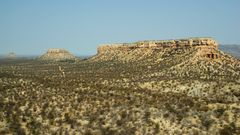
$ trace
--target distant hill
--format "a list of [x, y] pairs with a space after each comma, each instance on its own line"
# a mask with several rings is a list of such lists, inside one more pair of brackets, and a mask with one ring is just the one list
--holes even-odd
[[74, 60], [75, 58], [75, 56], [71, 54], [71, 53], [64, 49], [52, 48], [54, 49], [50, 49], [44, 54], [40, 57], [38, 58], [41, 60], [51, 60], [55, 61], [68, 60]]
[[227, 53], [236, 57], [240, 58], [240, 45], [219, 45], [219, 49]]
[[[91, 134], [96, 135], [113, 134], [156, 134], [160, 135], [175, 134], [199, 134], [240, 135], [240, 115], [239, 111], [240, 97], [240, 60], [218, 50], [216, 42], [212, 39], [206, 38], [191, 38], [193, 39], [173, 40], [145, 41], [136, 43], [111, 45], [105, 45], [98, 48], [98, 54], [84, 60], [68, 61], [59, 61], [49, 62], [36, 60], [14, 60], [8, 59], [0, 64], [0, 120], [1, 118], [0, 134], [59, 134], [63, 133], [68, 134]], [[65, 51], [57, 50], [52, 50], [43, 57], [48, 58], [64, 58], [70, 54]]]

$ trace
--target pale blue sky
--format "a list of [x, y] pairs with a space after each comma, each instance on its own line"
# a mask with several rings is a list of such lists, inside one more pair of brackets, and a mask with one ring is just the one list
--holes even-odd
[[206, 37], [213, 37], [222, 44], [240, 44], [240, 0], [0, 0], [0, 54], [4, 54], [13, 51], [20, 55], [39, 55], [43, 53], [49, 48], [65, 48], [76, 55], [88, 55], [95, 54], [98, 45], [104, 43], [131, 42], [140, 40], [161, 39], [168, 39], [203, 36]]

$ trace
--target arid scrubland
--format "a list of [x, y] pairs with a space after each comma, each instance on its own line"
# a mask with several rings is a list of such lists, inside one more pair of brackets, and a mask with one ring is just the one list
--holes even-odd
[[18, 62], [14, 61], [4, 63], [0, 65], [0, 134], [64, 134], [125, 135], [131, 134], [144, 135], [156, 134], [163, 135], [167, 134], [178, 135], [188, 134], [193, 135], [204, 135], [215, 134], [225, 135], [240, 134], [240, 63], [239, 59], [232, 57], [221, 52], [216, 49], [208, 55], [208, 53], [202, 53], [196, 47], [154, 49], [150, 47], [141, 47], [123, 51], [118, 49], [105, 51], [101, 50], [98, 54], [86, 60], [43, 61], [39, 60], [26, 60]]

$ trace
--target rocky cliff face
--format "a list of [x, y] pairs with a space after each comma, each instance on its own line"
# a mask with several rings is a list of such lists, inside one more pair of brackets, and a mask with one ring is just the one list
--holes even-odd
[[166, 40], [157, 40], [141, 41], [132, 43], [110, 44], [105, 44], [98, 47], [98, 55], [97, 55], [91, 59], [94, 60], [104, 60], [102, 61], [110, 60], [131, 61], [133, 61], [141, 59], [145, 59], [149, 56], [150, 59], [152, 59], [157, 56], [159, 60], [160, 59], [164, 56], [169, 55], [179, 55], [180, 58], [183, 55], [187, 55], [192, 54], [191, 58], [192, 57], [205, 58], [210, 60], [217, 59], [221, 59], [221, 54], [218, 50], [218, 44], [214, 39], [210, 38], [188, 38], [188, 39]]
[[52, 60], [56, 61], [63, 60], [71, 60], [75, 59], [75, 56], [74, 56], [66, 50], [64, 49], [49, 49], [47, 52], [40, 57], [40, 60]]
[[[0, 64], [0, 134], [94, 134], [121, 134], [125, 135], [132, 134], [151, 134], [162, 135], [175, 134], [180, 135], [184, 134], [205, 135], [209, 134], [218, 135], [240, 134], [240, 60], [225, 54], [217, 50], [217, 45], [204, 43], [200, 43], [196, 44], [189, 42], [185, 44], [178, 44], [178, 48], [166, 46], [145, 47], [141, 45], [133, 44], [118, 45], [100, 49], [100, 53], [90, 59], [69, 64], [68, 62], [56, 63], [44, 63], [37, 61], [24, 61], [17, 63]], [[66, 54], [66, 51], [54, 50], [49, 50], [43, 57], [59, 59], [59, 54]], [[214, 55], [206, 58], [204, 54], [212, 53], [211, 50], [220, 55], [222, 57], [216, 59]]]
[[218, 44], [214, 39], [210, 38], [191, 38], [187, 39], [169, 40], [159, 40], [141, 41], [133, 43], [112, 44], [107, 44], [103, 45], [98, 48], [98, 54], [112, 53], [120, 51], [128, 53], [127, 52], [138, 49], [149, 49], [156, 50], [175, 49], [185, 49], [194, 48], [198, 50], [198, 51], [197, 55], [200, 56], [208, 58], [216, 59], [220, 57], [220, 56], [217, 51], [218, 49]]

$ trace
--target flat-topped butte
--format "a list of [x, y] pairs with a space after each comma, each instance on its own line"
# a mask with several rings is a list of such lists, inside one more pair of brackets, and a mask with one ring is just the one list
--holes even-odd
[[154, 49], [158, 49], [162, 50], [167, 48], [171, 49], [190, 48], [197, 48], [199, 51], [198, 55], [206, 57], [215, 59], [220, 57], [216, 51], [218, 50], [218, 43], [212, 38], [189, 38], [185, 39], [167, 40], [148, 40], [140, 41], [132, 43], [127, 43], [107, 44], [103, 44], [98, 47], [98, 54], [106, 53], [110, 52], [119, 51], [128, 51], [134, 49], [143, 48]]
[[64, 49], [52, 48], [54, 49], [47, 49], [49, 50], [38, 59], [43, 60], [48, 60], [55, 61], [66, 60], [70, 60], [75, 59], [75, 56], [71, 54], [71, 53]]

